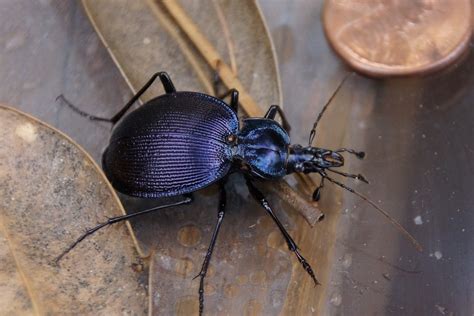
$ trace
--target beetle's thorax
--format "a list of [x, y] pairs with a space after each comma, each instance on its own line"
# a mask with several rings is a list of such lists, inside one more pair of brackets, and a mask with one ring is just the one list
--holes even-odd
[[237, 140], [234, 148], [234, 159], [240, 162], [243, 168], [248, 168], [250, 173], [261, 178], [270, 179], [284, 177], [287, 173], [286, 166], [288, 159], [290, 139], [287, 133], [276, 121], [263, 118], [251, 118], [243, 120], [243, 125], [237, 136]]
[[344, 158], [337, 152], [326, 149], [308, 146], [309, 147], [303, 147], [300, 145], [293, 145], [289, 147], [289, 154], [287, 166], [287, 173], [298, 172], [306, 173], [315, 172], [319, 172], [325, 169], [344, 166]]

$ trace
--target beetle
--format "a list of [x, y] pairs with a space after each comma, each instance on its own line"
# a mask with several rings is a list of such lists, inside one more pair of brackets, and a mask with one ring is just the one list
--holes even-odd
[[[127, 195], [143, 198], [157, 199], [162, 197], [183, 196], [181, 201], [113, 218], [86, 231], [57, 258], [57, 262], [80, 242], [103, 227], [164, 208], [192, 203], [192, 193], [215, 183], [219, 186], [219, 199], [216, 224], [213, 231], [210, 244], [198, 275], [200, 279], [199, 296], [199, 313], [204, 313], [204, 282], [216, 241], [226, 211], [226, 193], [225, 184], [230, 173], [239, 172], [245, 177], [247, 187], [251, 195], [271, 217], [284, 237], [289, 248], [316, 285], [319, 283], [311, 266], [302, 255], [294, 240], [286, 230], [263, 194], [255, 184], [256, 179], [269, 180], [279, 179], [291, 173], [319, 173], [322, 181], [313, 194], [313, 200], [319, 200], [321, 190], [327, 180], [361, 197], [387, 216], [389, 215], [364, 196], [329, 176], [328, 172], [368, 182], [362, 175], [349, 174], [334, 169], [344, 166], [344, 152], [363, 158], [365, 153], [345, 148], [332, 150], [311, 146], [318, 122], [347, 77], [339, 85], [318, 116], [311, 130], [308, 147], [291, 144], [289, 134], [290, 127], [281, 108], [273, 104], [262, 118], [244, 118], [241, 123], [237, 115], [239, 92], [233, 88], [220, 98], [201, 93], [177, 91], [167, 72], [157, 72], [149, 80], [113, 118], [97, 117], [82, 111], [64, 98], [59, 96], [72, 110], [92, 120], [109, 122], [115, 125], [109, 144], [102, 156], [102, 167], [108, 179], [116, 190]], [[126, 115], [127, 111], [153, 83], [159, 77], [166, 93], [153, 99]], [[389, 218], [405, 234], [412, 238], [397, 222]], [[276, 114], [280, 116], [282, 124], [276, 121]], [[230, 96], [230, 104], [222, 100]]]

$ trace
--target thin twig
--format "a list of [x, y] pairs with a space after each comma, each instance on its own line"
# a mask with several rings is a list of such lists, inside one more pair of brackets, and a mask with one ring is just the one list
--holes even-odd
[[224, 36], [225, 42], [227, 46], [229, 57], [230, 62], [230, 66], [233, 72], [236, 76], [238, 75], [237, 66], [234, 49], [234, 46], [229, 29], [228, 24], [226, 20], [221, 7], [217, 1], [218, 0], [212, 0], [212, 3], [216, 11], [218, 19], [222, 27], [223, 34]]

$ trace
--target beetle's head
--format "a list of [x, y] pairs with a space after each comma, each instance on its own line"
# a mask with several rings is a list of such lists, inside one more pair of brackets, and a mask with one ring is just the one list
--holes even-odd
[[357, 156], [360, 159], [364, 158], [364, 152], [359, 152], [349, 149], [342, 148], [335, 151], [321, 148], [308, 146], [309, 147], [303, 147], [299, 145], [290, 146], [289, 157], [287, 167], [287, 173], [297, 172], [304, 173], [319, 173], [322, 177], [322, 182], [315, 190], [313, 194], [313, 198], [315, 201], [319, 200], [320, 195], [320, 191], [323, 186], [323, 181], [325, 178], [332, 179], [327, 176], [326, 170], [346, 177], [350, 177], [368, 183], [368, 181], [360, 174], [349, 174], [333, 169], [344, 166], [344, 158], [341, 154], [341, 152], [347, 152]]
[[293, 172], [309, 173], [322, 171], [326, 169], [340, 167], [344, 165], [344, 159], [342, 155], [336, 151], [315, 147], [307, 146], [309, 147], [303, 147], [300, 145], [295, 145], [290, 147], [290, 153], [288, 163], [288, 173]]

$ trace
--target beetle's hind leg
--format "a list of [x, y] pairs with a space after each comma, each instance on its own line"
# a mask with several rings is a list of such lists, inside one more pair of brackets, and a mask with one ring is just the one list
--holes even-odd
[[167, 94], [171, 93], [176, 92], [174, 85], [169, 76], [166, 72], [156, 72], [148, 81], [124, 106], [120, 111], [110, 118], [98, 117], [85, 112], [81, 110], [64, 97], [62, 94], [55, 99], [64, 103], [75, 112], [91, 120], [108, 122], [114, 124], [118, 122], [126, 113], [131, 107], [146, 91], [153, 83], [159, 76], [165, 91]]
[[59, 101], [67, 106], [76, 113], [91, 120], [96, 121], [101, 121], [113, 123], [111, 119], [102, 117], [95, 116], [83, 111], [76, 106], [71, 102], [63, 95], [61, 93], [56, 99], [56, 101]]
[[86, 238], [94, 233], [100, 229], [104, 227], [136, 217], [162, 209], [170, 207], [177, 206], [185, 204], [189, 204], [193, 201], [192, 194], [187, 194], [183, 200], [177, 202], [164, 205], [157, 206], [152, 208], [140, 211], [135, 213], [109, 218], [106, 222], [98, 224], [98, 225], [90, 229], [88, 229], [67, 248], [54, 260], [57, 265], [61, 259], [74, 248], [82, 241]]
[[294, 241], [275, 214], [264, 196], [261, 191], [256, 188], [249, 177], [246, 177], [246, 183], [248, 187], [249, 191], [256, 201], [260, 203], [261, 205], [267, 212], [272, 218], [275, 222], [283, 235], [288, 245], [290, 251], [294, 252], [297, 258], [305, 270], [310, 276], [316, 285], [320, 284], [315, 275], [310, 265], [306, 260], [301, 254], [298, 247]]
[[199, 274], [195, 278], [200, 277], [199, 298], [199, 314], [202, 315], [204, 306], [204, 280], [206, 276], [212, 254], [217, 238], [224, 216], [225, 215], [226, 199], [225, 180], [222, 180], [219, 184], [220, 194], [219, 201], [217, 218], [217, 222], [212, 235], [211, 241], [201, 268]]
[[277, 112], [279, 114], [281, 119], [283, 128], [289, 133], [291, 129], [291, 127], [287, 120], [285, 115], [283, 111], [280, 106], [276, 105], [271, 105], [264, 117], [265, 118], [271, 119], [274, 120], [276, 116]]

